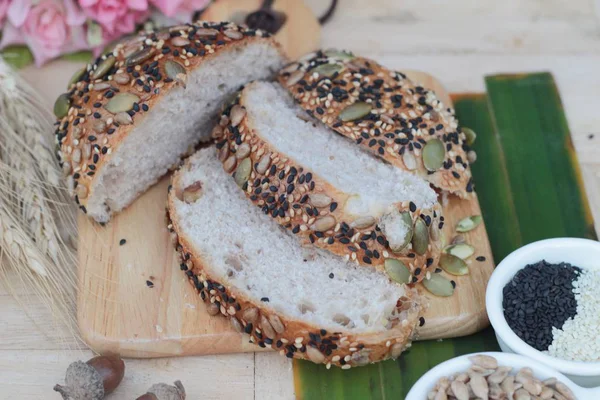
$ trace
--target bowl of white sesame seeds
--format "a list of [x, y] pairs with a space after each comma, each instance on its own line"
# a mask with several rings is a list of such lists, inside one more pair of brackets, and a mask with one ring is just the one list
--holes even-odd
[[573, 238], [554, 238], [540, 241], [524, 246], [510, 254], [497, 266], [488, 283], [486, 295], [487, 312], [501, 348], [505, 352], [523, 355], [553, 368], [562, 373], [579, 385], [586, 387], [596, 387], [600, 385], [600, 243], [592, 240]]

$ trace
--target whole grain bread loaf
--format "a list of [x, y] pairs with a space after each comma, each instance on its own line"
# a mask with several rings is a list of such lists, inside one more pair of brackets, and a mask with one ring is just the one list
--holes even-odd
[[362, 268], [318, 248], [300, 246], [297, 238], [251, 204], [224, 170], [213, 148], [205, 148], [192, 155], [173, 176], [168, 198], [169, 229], [180, 258], [181, 267], [206, 304], [209, 314], [226, 316], [237, 331], [250, 335], [250, 340], [262, 347], [270, 347], [290, 358], [301, 358], [346, 369], [389, 358], [395, 358], [408, 346], [419, 319], [420, 306], [415, 290], [389, 281], [386, 275], [370, 268]]
[[99, 222], [107, 222], [112, 214], [123, 209], [175, 165], [199, 143], [210, 139], [210, 133], [223, 102], [247, 82], [272, 76], [286, 60], [278, 44], [261, 31], [244, 28], [231, 23], [198, 22], [140, 34], [119, 44], [111, 51], [104, 54], [73, 77], [67, 92], [59, 97], [55, 105], [55, 112], [58, 118], [56, 134], [60, 163], [68, 179], [72, 194], [82, 210]]
[[[218, 153], [226, 171], [231, 174], [250, 200], [264, 212], [306, 243], [310, 243], [360, 264], [393, 270], [391, 276], [407, 283], [420, 281], [436, 266], [441, 250], [442, 215], [436, 192], [420, 177], [386, 163], [315, 121], [295, 104], [290, 94], [276, 82], [253, 82], [244, 88], [234, 102], [226, 108], [212, 135], [217, 138]], [[398, 269], [406, 269], [410, 272], [398, 275]]]
[[467, 155], [470, 149], [465, 134], [460, 127], [452, 109], [443, 104], [433, 91], [413, 82], [402, 73], [390, 70], [369, 59], [355, 56], [349, 52], [332, 49], [309, 54], [297, 62], [293, 62], [281, 70], [278, 79], [289, 90], [300, 106], [316, 119], [360, 146], [396, 166], [419, 175], [426, 179], [439, 189], [466, 198], [473, 192], [473, 183]]

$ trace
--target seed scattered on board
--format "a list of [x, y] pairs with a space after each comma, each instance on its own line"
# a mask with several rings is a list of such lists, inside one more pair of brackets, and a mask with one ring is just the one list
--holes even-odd
[[125, 245], [126, 243], [126, 239], [122, 238], [124, 239], [120, 239], [119, 244], [121, 246]]
[[150, 280], [146, 280], [146, 284], [149, 288], [153, 288], [154, 287], [154, 283]]

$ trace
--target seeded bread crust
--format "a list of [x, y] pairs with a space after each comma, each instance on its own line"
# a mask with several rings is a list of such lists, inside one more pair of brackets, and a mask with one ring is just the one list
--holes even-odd
[[187, 73], [199, 67], [207, 60], [222, 52], [235, 50], [255, 42], [267, 42], [283, 54], [279, 44], [269, 37], [268, 33], [258, 30], [253, 30], [230, 23], [197, 22], [199, 23], [176, 26], [149, 33], [145, 32], [131, 39], [118, 44], [112, 52], [102, 55], [92, 64], [87, 66], [69, 87], [68, 92], [60, 96], [55, 106], [55, 112], [59, 116], [56, 132], [59, 162], [67, 178], [70, 190], [76, 202], [85, 213], [89, 197], [94, 196], [93, 185], [96, 174], [110, 160], [111, 155], [158, 101], [172, 89], [185, 84]]
[[[467, 155], [470, 149], [452, 109], [445, 107], [432, 91], [416, 84], [399, 72], [392, 71], [369, 59], [354, 56], [350, 53], [336, 50], [327, 50], [310, 54], [282, 69], [278, 78], [279, 82], [288, 89], [300, 106], [312, 116], [337, 132], [398, 167], [418, 174], [440, 189], [466, 198], [473, 193], [473, 185]], [[443, 163], [436, 164], [436, 168], [426, 168], [423, 161], [423, 148], [433, 139], [439, 139], [445, 148]]]
[[[418, 218], [427, 226], [427, 250], [422, 254], [418, 254], [410, 243], [400, 252], [394, 253], [378, 221], [381, 216], [355, 218], [344, 209], [351, 196], [343, 192], [286, 154], [279, 153], [256, 129], [251, 116], [246, 111], [247, 100], [245, 94], [253, 86], [251, 82], [224, 111], [219, 124], [212, 132], [217, 141], [218, 154], [226, 172], [231, 174], [248, 198], [281, 225], [289, 229], [305, 243], [310, 243], [361, 265], [370, 265], [383, 271], [385, 259], [397, 259], [403, 262], [411, 272], [410, 283], [416, 283], [425, 278], [428, 271], [434, 270], [437, 265], [441, 251], [441, 230], [443, 226], [441, 208], [437, 203], [433, 209], [420, 209], [412, 202], [396, 203], [393, 208], [410, 215], [413, 229]], [[240, 168], [245, 162], [248, 168], [244, 177]]]
[[397, 309], [401, 316], [385, 333], [355, 334], [342, 331], [331, 332], [304, 320], [289, 318], [278, 313], [265, 302], [255, 301], [239, 289], [225, 286], [213, 278], [211, 267], [194, 247], [190, 238], [181, 233], [180, 223], [174, 203], [176, 196], [182, 197], [179, 171], [173, 175], [167, 202], [167, 226], [179, 257], [180, 267], [207, 306], [210, 315], [220, 315], [228, 318], [235, 330], [249, 335], [249, 340], [261, 347], [269, 347], [289, 358], [296, 358], [309, 360], [315, 363], [324, 364], [329, 368], [333, 365], [346, 369], [396, 357], [409, 347], [419, 321], [421, 308], [416, 290], [407, 287], [406, 295], [397, 300]]

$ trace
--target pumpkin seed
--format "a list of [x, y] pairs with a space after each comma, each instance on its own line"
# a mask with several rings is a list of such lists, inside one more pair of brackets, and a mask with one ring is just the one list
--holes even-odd
[[165, 64], [165, 70], [167, 77], [181, 84], [185, 87], [186, 80], [187, 76], [185, 68], [180, 64], [176, 61], [168, 60]]
[[355, 102], [344, 109], [340, 112], [339, 117], [343, 122], [347, 122], [356, 120], [362, 118], [366, 116], [370, 113], [372, 109], [372, 105], [368, 103], [364, 102]]
[[435, 171], [442, 167], [444, 161], [445, 155], [445, 147], [440, 139], [435, 138], [428, 141], [423, 149], [422, 155], [424, 164], [427, 170], [431, 171]]
[[133, 120], [131, 116], [126, 112], [120, 112], [115, 115], [115, 122], [119, 123], [121, 125], [129, 125], [133, 123]]
[[145, 61], [152, 57], [152, 56], [154, 52], [154, 48], [150, 47], [148, 47], [135, 52], [127, 58], [125, 62], [126, 66], [134, 66], [144, 62]]
[[54, 107], [54, 113], [57, 118], [61, 119], [67, 115], [70, 107], [70, 100], [68, 94], [64, 93], [59, 96], [55, 102]]
[[454, 255], [445, 253], [441, 255], [439, 262], [440, 267], [450, 274], [460, 276], [468, 274], [469, 270], [467, 265], [464, 260]]
[[417, 167], [417, 162], [415, 157], [413, 153], [409, 151], [405, 151], [403, 155], [402, 156], [403, 161], [407, 170], [415, 170]]
[[103, 107], [108, 111], [114, 114], [130, 111], [133, 107], [135, 103], [139, 101], [139, 97], [133, 94], [129, 93], [119, 93], [110, 99], [108, 103]]
[[68, 90], [71, 86], [72, 85], [76, 83], [82, 78], [86, 71], [86, 67], [83, 67], [75, 72], [71, 78], [68, 84], [67, 88]]
[[332, 64], [326, 63], [328, 64], [322, 64], [314, 68], [311, 72], [316, 72], [320, 75], [322, 75], [328, 77], [332, 77], [335, 73], [339, 73], [340, 72], [344, 69], [343, 65], [337, 64]]
[[247, 143], [242, 143], [237, 149], [235, 155], [238, 159], [243, 159], [247, 157], [250, 154], [251, 150], [250, 145]]
[[324, 55], [328, 57], [333, 58], [344, 61], [354, 59], [355, 57], [352, 52], [333, 49], [329, 49], [325, 51], [324, 50]]
[[443, 252], [460, 258], [464, 260], [468, 258], [474, 254], [474, 247], [468, 244], [464, 243], [459, 244], [451, 245], [445, 248]]
[[428, 228], [425, 222], [421, 218], [417, 218], [414, 228], [414, 233], [412, 239], [412, 243], [413, 249], [417, 254], [422, 255], [426, 253], [429, 243], [429, 233]]
[[410, 271], [402, 261], [395, 259], [387, 258], [384, 263], [384, 268], [389, 277], [394, 281], [401, 284], [406, 284], [410, 282], [410, 278], [411, 274]]
[[114, 65], [117, 59], [113, 56], [109, 56], [98, 65], [96, 69], [92, 72], [90, 76], [92, 80], [98, 79], [104, 76]]
[[243, 34], [241, 32], [229, 29], [223, 32], [223, 34], [229, 38], [236, 40], [242, 39], [243, 38]]
[[475, 141], [477, 136], [475, 132], [471, 129], [467, 127], [462, 127], [462, 132], [465, 134], [466, 138], [466, 142], [470, 147]]
[[252, 166], [250, 158], [246, 158], [241, 160], [234, 174], [234, 178], [236, 183], [241, 187], [248, 181], [251, 172]]
[[422, 282], [424, 287], [431, 293], [437, 296], [443, 297], [447, 297], [451, 296], [454, 292], [454, 287], [450, 281], [450, 280], [439, 274], [432, 274], [429, 279], [424, 279]]
[[456, 228], [456, 231], [462, 233], [470, 231], [477, 227], [482, 221], [482, 217], [479, 215], [475, 215], [473, 216], [467, 217], [459, 221]]

